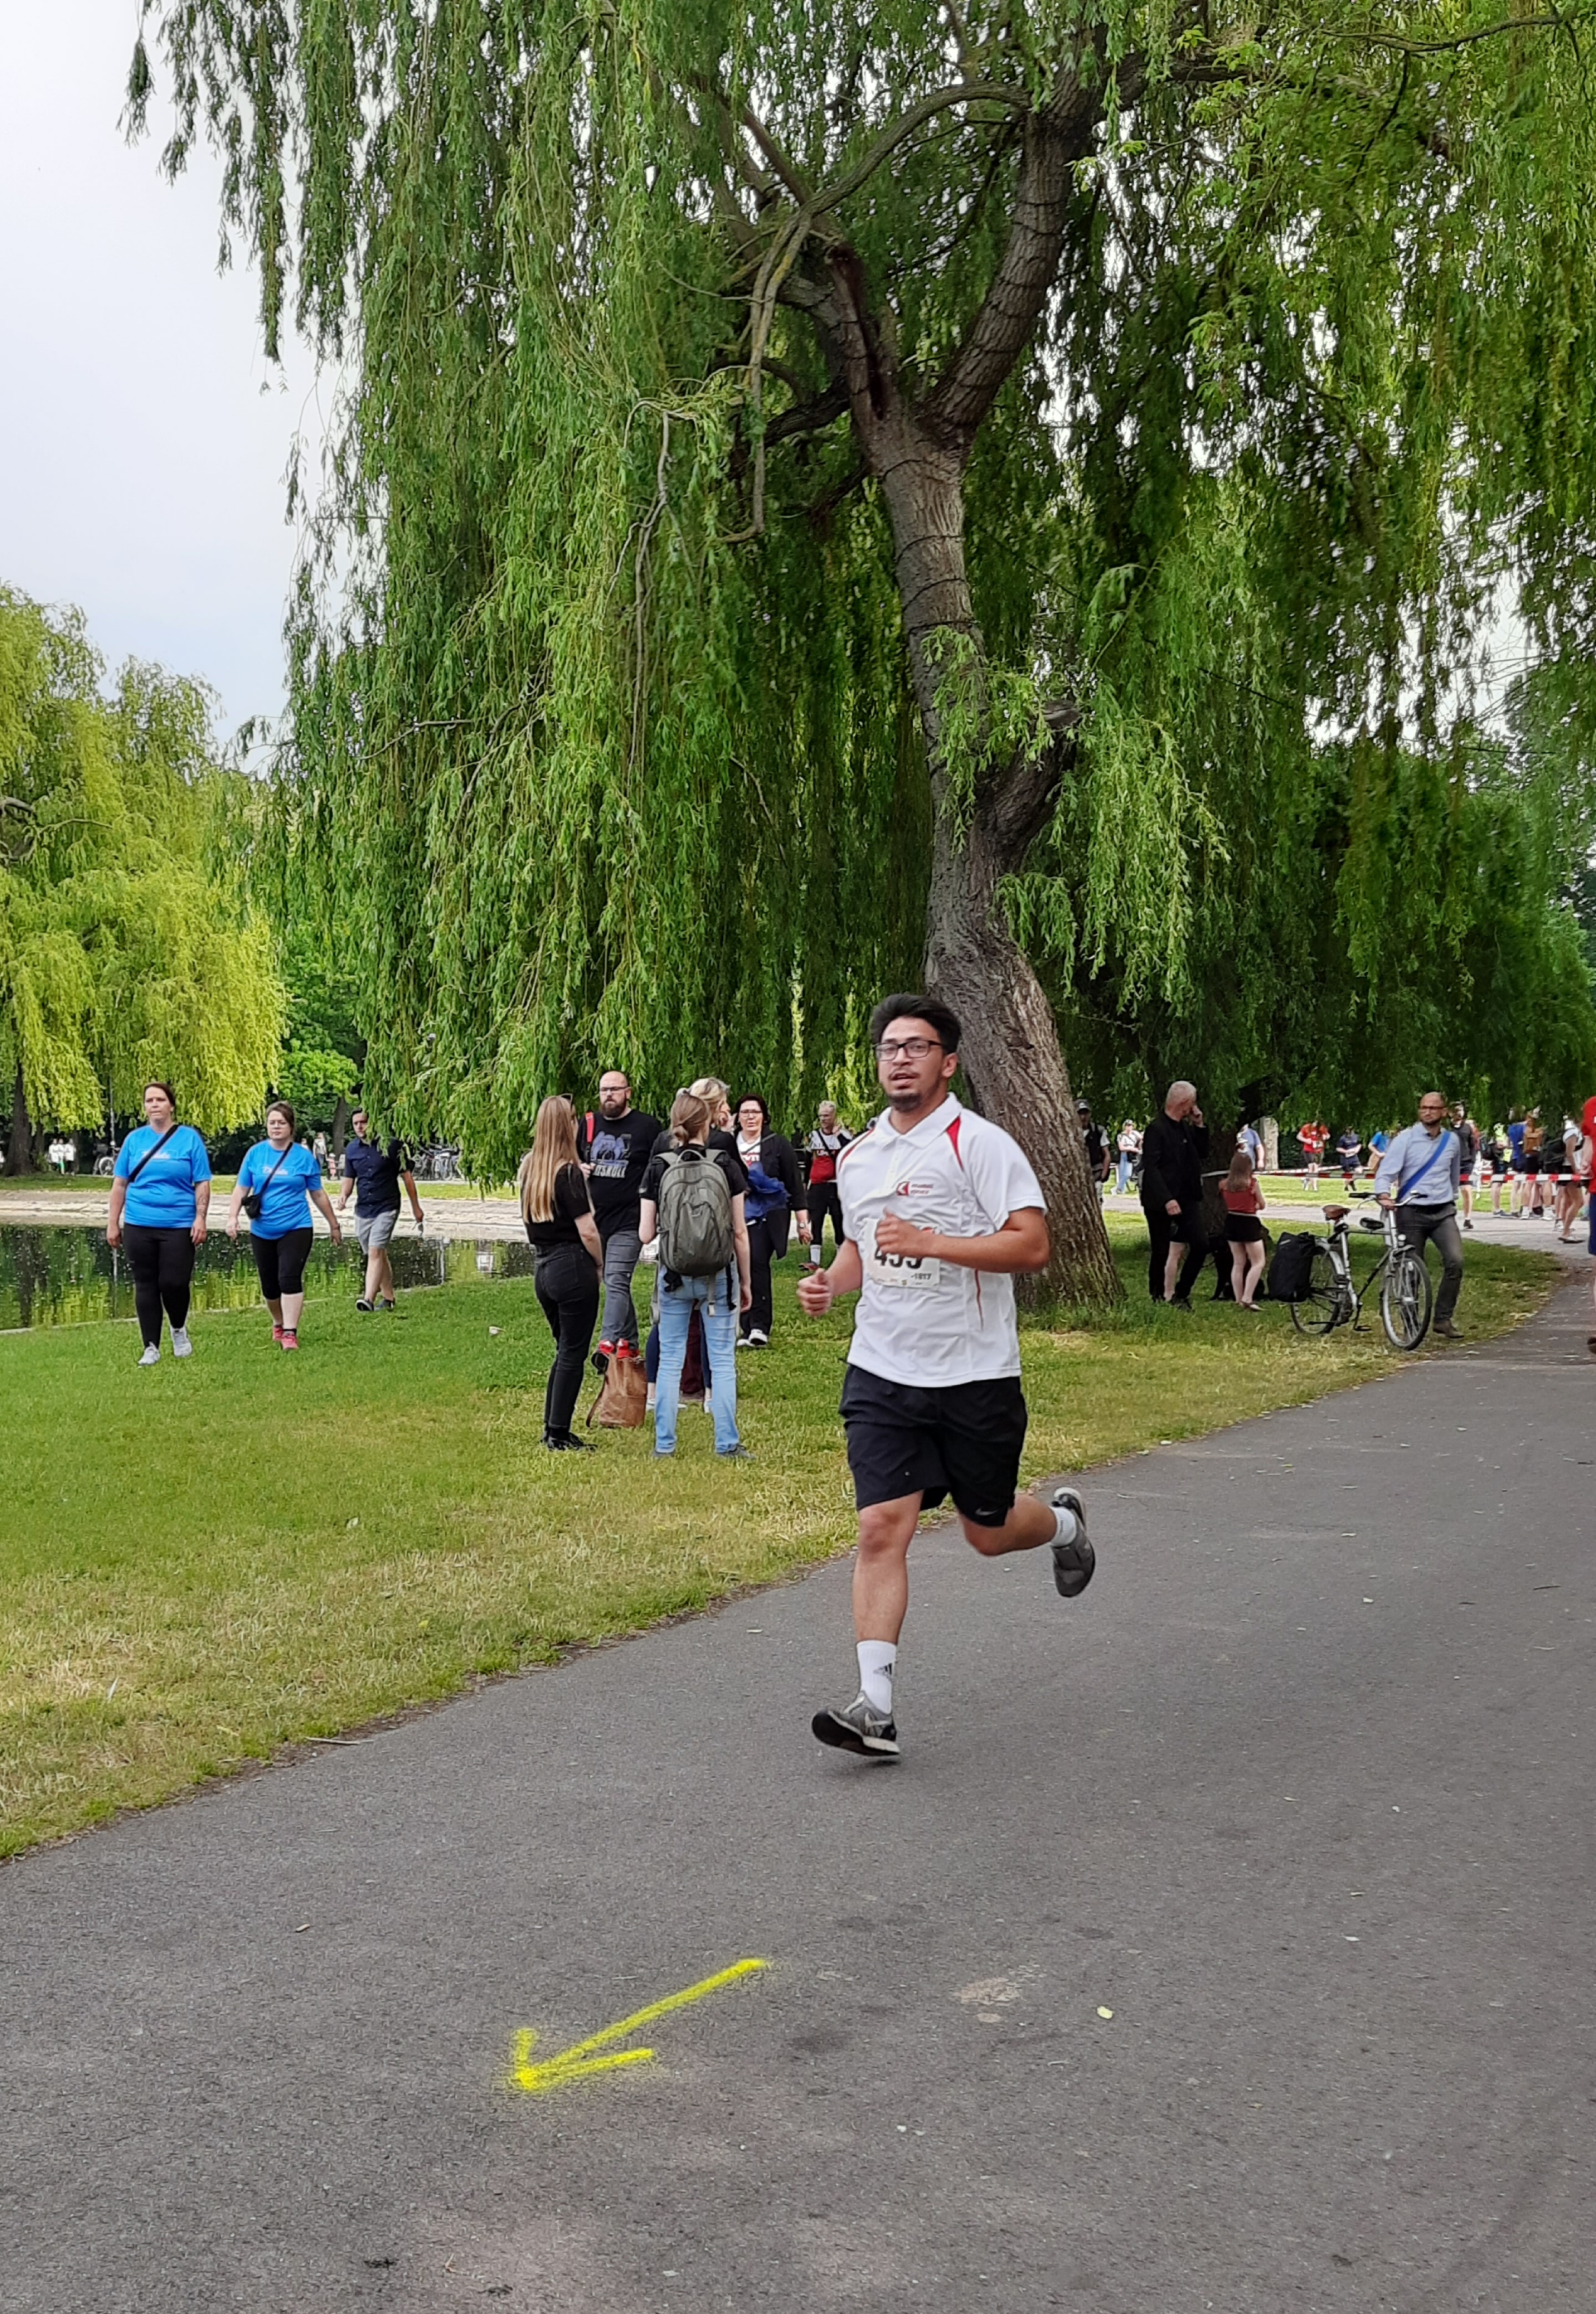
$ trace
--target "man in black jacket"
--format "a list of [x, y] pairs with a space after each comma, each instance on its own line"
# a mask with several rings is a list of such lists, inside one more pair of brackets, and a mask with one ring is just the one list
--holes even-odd
[[1192, 1083], [1178, 1080], [1168, 1090], [1162, 1115], [1149, 1122], [1143, 1139], [1141, 1197], [1150, 1232], [1149, 1288], [1152, 1300], [1190, 1309], [1190, 1293], [1206, 1257], [1207, 1241], [1202, 1216], [1202, 1170], [1208, 1153], [1208, 1135]]

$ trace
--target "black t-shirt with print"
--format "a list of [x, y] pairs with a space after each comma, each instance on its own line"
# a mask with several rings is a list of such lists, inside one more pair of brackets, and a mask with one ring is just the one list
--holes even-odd
[[643, 1112], [630, 1110], [620, 1119], [611, 1120], [600, 1111], [591, 1112], [591, 1134], [586, 1113], [578, 1120], [578, 1155], [591, 1167], [587, 1179], [592, 1206], [602, 1237], [606, 1238], [620, 1229], [637, 1229], [642, 1178], [661, 1130], [659, 1120]]
[[562, 1168], [555, 1181], [551, 1219], [545, 1221], [527, 1220], [525, 1225], [529, 1240], [539, 1250], [551, 1250], [556, 1248], [582, 1242], [577, 1225], [578, 1217], [593, 1210], [587, 1184], [578, 1167], [570, 1163]]

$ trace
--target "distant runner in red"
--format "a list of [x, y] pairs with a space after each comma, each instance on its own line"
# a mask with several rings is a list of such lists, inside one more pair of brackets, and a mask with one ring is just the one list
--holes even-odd
[[1051, 1547], [1056, 1589], [1067, 1598], [1083, 1591], [1096, 1566], [1079, 1492], [1062, 1487], [1047, 1504], [1016, 1491], [1027, 1424], [1012, 1277], [1045, 1267], [1050, 1246], [1042, 1191], [1024, 1151], [1001, 1129], [961, 1106], [948, 1089], [957, 1068], [961, 1024], [952, 1011], [929, 996], [903, 994], [883, 1001], [869, 1029], [888, 1108], [838, 1159], [845, 1240], [831, 1266], [801, 1280], [798, 1298], [810, 1315], [824, 1315], [840, 1293], [860, 1294], [842, 1405], [860, 1522], [852, 1593], [860, 1691], [850, 1705], [816, 1713], [812, 1731], [823, 1743], [875, 1759], [899, 1756], [892, 1692], [897, 1643], [908, 1605], [907, 1553], [921, 1511], [951, 1497], [966, 1537], [984, 1556]]
[[1328, 1139], [1327, 1129], [1321, 1122], [1310, 1121], [1299, 1128], [1298, 1139], [1306, 1158], [1305, 1189], [1310, 1195], [1316, 1194], [1318, 1187], [1318, 1168]]

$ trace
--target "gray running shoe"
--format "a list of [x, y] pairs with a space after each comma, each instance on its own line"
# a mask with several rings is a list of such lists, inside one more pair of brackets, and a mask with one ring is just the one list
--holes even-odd
[[1058, 1488], [1050, 1498], [1053, 1508], [1071, 1510], [1076, 1521], [1076, 1536], [1067, 1543], [1054, 1541], [1052, 1547], [1055, 1585], [1062, 1597], [1076, 1598], [1089, 1585], [1096, 1568], [1095, 1550], [1087, 1534], [1083, 1502], [1079, 1491], [1070, 1486]]
[[172, 1355], [177, 1358], [185, 1358], [192, 1355], [192, 1346], [186, 1327], [173, 1327], [172, 1330]]
[[893, 1717], [877, 1712], [861, 1691], [844, 1710], [828, 1709], [813, 1716], [812, 1733], [824, 1744], [873, 1758], [898, 1758], [901, 1754]]
[[161, 1355], [158, 1345], [148, 1345], [144, 1349], [137, 1364], [141, 1367], [150, 1367], [159, 1363]]

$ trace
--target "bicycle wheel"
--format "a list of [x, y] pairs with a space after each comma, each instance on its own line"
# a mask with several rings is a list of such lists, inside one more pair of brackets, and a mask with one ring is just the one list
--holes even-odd
[[1389, 1263], [1381, 1284], [1380, 1310], [1382, 1328], [1392, 1348], [1409, 1352], [1421, 1346], [1431, 1323], [1433, 1291], [1429, 1272], [1422, 1257], [1406, 1246]]
[[1295, 1329], [1307, 1335], [1323, 1336], [1351, 1314], [1343, 1283], [1326, 1244], [1322, 1241], [1315, 1246], [1303, 1294], [1290, 1304]]

